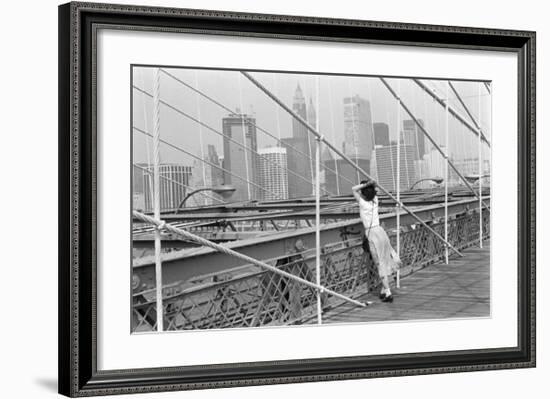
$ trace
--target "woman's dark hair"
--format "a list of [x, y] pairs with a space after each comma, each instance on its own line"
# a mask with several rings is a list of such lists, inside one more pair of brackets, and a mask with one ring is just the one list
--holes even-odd
[[[372, 201], [376, 195], [376, 189], [374, 184], [372, 184], [361, 189], [361, 195], [368, 201]], [[364, 180], [360, 183], [363, 184], [368, 183], [368, 181]]]

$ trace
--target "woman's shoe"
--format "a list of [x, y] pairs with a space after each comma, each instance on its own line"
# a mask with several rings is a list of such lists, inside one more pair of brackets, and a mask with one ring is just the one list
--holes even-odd
[[382, 302], [391, 302], [389, 303], [393, 302], [393, 295], [388, 295], [390, 296], [385, 296], [382, 300]]
[[380, 298], [381, 300], [385, 298], [386, 296], [385, 292], [380, 292], [379, 296], [379, 300]]

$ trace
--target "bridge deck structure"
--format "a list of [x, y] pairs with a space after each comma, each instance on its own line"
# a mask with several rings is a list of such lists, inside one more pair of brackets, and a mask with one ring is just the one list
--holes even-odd
[[483, 248], [471, 247], [463, 251], [464, 258], [451, 257], [448, 264], [441, 262], [433, 264], [411, 274], [402, 280], [400, 289], [392, 288], [394, 296], [394, 302], [390, 303], [381, 302], [379, 298], [375, 296], [376, 292], [370, 293], [358, 298], [361, 301], [373, 301], [372, 305], [365, 308], [361, 308], [351, 305], [343, 304], [323, 314], [323, 324], [410, 320], [486, 317], [490, 317], [490, 240], [484, 240]]

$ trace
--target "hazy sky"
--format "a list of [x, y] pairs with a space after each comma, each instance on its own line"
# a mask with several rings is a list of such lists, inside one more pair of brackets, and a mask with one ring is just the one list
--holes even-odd
[[[311, 98], [319, 113], [319, 131], [340, 150], [344, 139], [344, 115], [343, 98], [357, 94], [370, 102], [373, 122], [383, 122], [389, 124], [391, 141], [396, 139], [398, 122], [397, 103], [378, 78], [255, 72], [250, 73], [290, 107], [296, 87], [299, 83], [309, 106]], [[198, 89], [232, 110], [240, 109], [255, 116], [256, 124], [277, 137], [291, 137], [291, 116], [237, 71], [204, 70], [177, 68], [165, 69], [186, 83]], [[207, 144], [215, 144], [219, 156], [223, 155], [222, 136], [165, 106], [161, 106], [160, 137], [200, 157], [205, 153]], [[165, 74], [161, 73], [160, 98], [220, 133], [222, 129], [222, 118], [229, 113]], [[416, 117], [424, 120], [426, 129], [439, 144], [445, 145], [445, 113], [443, 108], [417, 86], [411, 79], [387, 79]], [[482, 83], [474, 82], [453, 82], [470, 110], [490, 140], [491, 97]], [[477, 157], [479, 139], [451, 116], [449, 122], [449, 147], [454, 159]], [[135, 127], [152, 132], [152, 99], [133, 89], [133, 123]], [[151, 163], [151, 141], [142, 134], [134, 130], [134, 143], [133, 154], [135, 163]], [[153, 68], [135, 67], [134, 72], [134, 85], [152, 94]], [[170, 163], [192, 164], [192, 157], [161, 144], [161, 162]], [[445, 81], [423, 80], [441, 96], [447, 96], [447, 85]], [[275, 145], [276, 141], [258, 130], [258, 148]], [[466, 116], [458, 101], [449, 88], [450, 104]], [[401, 108], [399, 123], [400, 128], [404, 119], [411, 119]], [[483, 145], [483, 158], [489, 158], [489, 150]], [[426, 150], [432, 148], [426, 138]]]

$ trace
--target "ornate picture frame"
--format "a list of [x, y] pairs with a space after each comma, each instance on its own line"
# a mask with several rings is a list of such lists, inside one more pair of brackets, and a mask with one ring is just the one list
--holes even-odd
[[[59, 325], [59, 392], [70, 397], [113, 394], [168, 391], [239, 386], [442, 373], [529, 367], [535, 367], [536, 331], [535, 252], [535, 191], [536, 187], [535, 136], [536, 127], [535, 112], [535, 32], [400, 23], [241, 13], [217, 11], [72, 2], [59, 7]], [[517, 92], [518, 114], [517, 138], [518, 148], [517, 182], [518, 224], [517, 279], [518, 283], [517, 336], [518, 345], [514, 347], [380, 355], [333, 357], [219, 364], [203, 364], [168, 367], [98, 370], [97, 295], [97, 164], [99, 156], [97, 142], [97, 31], [106, 26], [113, 30], [128, 31], [213, 34], [237, 38], [260, 37], [329, 42], [508, 52], [516, 55], [518, 61]]]

